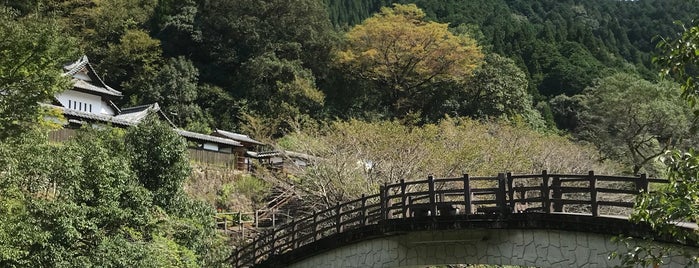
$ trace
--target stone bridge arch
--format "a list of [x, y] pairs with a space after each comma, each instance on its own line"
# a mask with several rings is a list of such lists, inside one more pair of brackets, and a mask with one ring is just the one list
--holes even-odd
[[[665, 180], [648, 178], [644, 175], [636, 177], [604, 176], [590, 172], [586, 175], [549, 174], [545, 170], [541, 174], [525, 175], [500, 174], [496, 177], [468, 177], [436, 179], [430, 176], [427, 180], [396, 183], [382, 186], [378, 193], [331, 207], [274, 229], [236, 251], [231, 260], [236, 267], [406, 267], [446, 264], [507, 264], [544, 267], [610, 267], [616, 264], [608, 259], [609, 252], [618, 251], [618, 246], [610, 241], [612, 236], [651, 237], [659, 241], [674, 242], [667, 237], [661, 237], [646, 225], [628, 222], [628, 214], [637, 193], [649, 191], [649, 183], [665, 183]], [[688, 250], [695, 253], [698, 249], [696, 240], [683, 245], [674, 244], [676, 251]], [[678, 252], [670, 260], [675, 264], [688, 263]], [[688, 224], [687, 228], [697, 229], [696, 224]], [[619, 200], [618, 195], [627, 196]]]
[[[378, 237], [347, 245], [338, 244], [339, 239], [334, 239], [337, 247], [332, 247], [333, 241], [318, 244], [326, 250], [316, 248], [311, 250], [321, 253], [296, 261], [287, 260], [283, 258], [262, 263], [260, 267], [280, 267], [285, 266], [298, 268], [310, 267], [422, 267], [434, 265], [465, 264], [516, 265], [530, 267], [614, 267], [620, 264], [619, 259], [609, 259], [610, 252], [624, 252], [624, 246], [610, 241], [616, 235], [578, 231], [572, 231], [552, 229], [512, 229], [469, 228], [456, 230], [429, 230], [393, 233], [382, 237]], [[664, 259], [667, 263], [662, 267], [685, 267], [689, 260], [681, 255], [682, 250], [699, 250], [695, 248], [667, 244], [677, 249], [672, 256]], [[628, 222], [610, 220], [610, 224], [615, 222], [624, 226], [629, 226]]]

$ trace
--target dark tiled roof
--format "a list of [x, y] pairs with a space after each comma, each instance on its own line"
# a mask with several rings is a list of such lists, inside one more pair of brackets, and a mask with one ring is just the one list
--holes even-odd
[[128, 121], [132, 121], [139, 122], [146, 117], [147, 117], [150, 111], [156, 112], [160, 111], [160, 106], [156, 103], [152, 104], [144, 105], [133, 107], [125, 108], [121, 110], [119, 114], [114, 117], [123, 119]]
[[211, 134], [214, 135], [218, 135], [241, 142], [245, 142], [259, 145], [263, 145], [264, 144], [260, 142], [253, 139], [246, 135], [231, 132], [223, 130], [217, 129]]
[[138, 124], [137, 120], [136, 122], [122, 118], [114, 117], [116, 116], [98, 114], [81, 111], [67, 108], [60, 106], [49, 104], [44, 104], [40, 104], [45, 107], [50, 108], [58, 109], [65, 115], [71, 116], [83, 119], [92, 120], [108, 123], [118, 124], [124, 126], [132, 126]]
[[[121, 97], [123, 96], [121, 92], [114, 89], [105, 84], [105, 83], [97, 74], [92, 66], [89, 62], [88, 58], [85, 55], [75, 62], [68, 64], [64, 66], [64, 76], [70, 76], [74, 78], [73, 80], [76, 88], [88, 91], [92, 91], [98, 93], [102, 95], [108, 95], [117, 97]], [[87, 67], [88, 74], [90, 77], [96, 80], [95, 83], [91, 83], [88, 81], [84, 81], [74, 76], [83, 69]]]
[[182, 136], [187, 138], [198, 139], [196, 140], [207, 141], [217, 143], [230, 145], [235, 146], [242, 146], [240, 143], [234, 140], [223, 138], [213, 136], [184, 130], [180, 129], [175, 129], [176, 132]]
[[[41, 103], [42, 107], [58, 109], [65, 115], [69, 117], [73, 117], [84, 120], [96, 121], [115, 124], [123, 126], [136, 126], [142, 119], [146, 117], [149, 111], [160, 111], [157, 104], [139, 106], [123, 109], [129, 113], [125, 114], [123, 113], [117, 116], [105, 115], [91, 113], [67, 108], [60, 106], [49, 104]], [[175, 128], [174, 130], [181, 136], [188, 138], [202, 141], [206, 141], [234, 146], [243, 146], [235, 140], [197, 133]]]
[[277, 151], [257, 152], [247, 151], [246, 154], [247, 155], [254, 158], [268, 158], [272, 157], [283, 156], [301, 159], [310, 160], [318, 159], [320, 158], [310, 155], [296, 152], [283, 150], [285, 151]]
[[81, 80], [76, 78], [72, 79], [74, 83], [74, 87], [78, 89], [82, 89], [88, 91], [96, 92], [96, 93], [109, 95], [114, 96], [122, 96], [121, 93], [115, 93], [114, 94], [115, 90], [108, 88], [100, 87], [86, 81]]

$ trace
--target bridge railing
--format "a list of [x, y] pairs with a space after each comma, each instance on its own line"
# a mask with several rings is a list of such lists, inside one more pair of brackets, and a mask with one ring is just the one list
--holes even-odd
[[360, 228], [384, 223], [391, 219], [452, 216], [463, 215], [467, 217], [474, 214], [492, 214], [505, 215], [511, 213], [561, 213], [565, 212], [584, 213], [594, 216], [605, 215], [627, 216], [634, 205], [635, 196], [639, 193], [649, 191], [649, 183], [665, 183], [665, 180], [648, 178], [644, 175], [633, 177], [595, 175], [592, 171], [585, 175], [549, 174], [544, 170], [541, 174], [527, 175], [514, 175], [510, 173], [502, 173], [495, 177], [470, 177], [466, 174], [461, 177], [436, 179], [430, 176], [426, 180], [414, 181], [401, 181], [394, 184], [386, 184], [381, 186], [378, 194], [369, 195], [316, 212], [309, 216], [297, 219], [260, 236], [237, 251], [231, 258], [237, 266], [251, 266], [275, 255], [287, 253], [326, 237]]

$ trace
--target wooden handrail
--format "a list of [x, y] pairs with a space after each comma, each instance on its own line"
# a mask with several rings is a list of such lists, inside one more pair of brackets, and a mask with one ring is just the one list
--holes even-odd
[[[510, 173], [502, 173], [495, 177], [470, 177], [466, 174], [459, 178], [434, 179], [431, 175], [425, 180], [407, 182], [403, 180], [397, 183], [381, 185], [378, 194], [366, 196], [315, 212], [311, 215], [300, 219], [294, 219], [288, 224], [283, 225], [261, 235], [250, 243], [236, 251], [231, 257], [232, 263], [241, 266], [251, 266], [272, 256], [289, 252], [324, 238], [365, 226], [381, 224], [393, 218], [430, 217], [444, 216], [445, 211], [456, 214], [455, 206], [462, 207], [459, 215], [471, 215], [475, 213], [495, 213], [504, 214], [530, 211], [527, 209], [517, 208], [517, 204], [538, 203], [542, 206], [532, 208], [544, 213], [563, 212], [566, 205], [590, 205], [590, 214], [595, 217], [600, 215], [600, 206], [626, 208], [633, 207], [633, 196], [641, 192], [648, 192], [648, 183], [665, 183], [665, 180], [650, 179], [643, 175], [635, 177], [607, 176], [594, 174], [591, 170], [588, 174], [549, 174], [544, 170], [541, 174], [525, 175], [514, 175]], [[610, 194], [627, 195], [627, 201], [612, 201], [599, 199]], [[611, 183], [625, 185], [625, 187], [610, 188], [604, 185]], [[480, 205], [490, 206], [477, 208]]]

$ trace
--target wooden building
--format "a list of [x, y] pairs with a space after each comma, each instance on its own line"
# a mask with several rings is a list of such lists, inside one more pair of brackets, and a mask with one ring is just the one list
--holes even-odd
[[[195, 161], [218, 165], [224, 165], [231, 168], [244, 169], [239, 163], [245, 159], [248, 146], [260, 143], [248, 138], [244, 139], [245, 143], [220, 135], [215, 136], [178, 129], [168, 118], [157, 103], [119, 109], [114, 103], [123, 96], [121, 92], [109, 87], [97, 74], [85, 55], [78, 60], [63, 67], [64, 75], [72, 78], [73, 88], [56, 94], [52, 103], [41, 104], [45, 107], [59, 110], [67, 120], [60, 122], [64, 125], [64, 129], [51, 134], [51, 138], [58, 141], [66, 139], [73, 135], [74, 130], [86, 125], [97, 127], [107, 125], [124, 128], [137, 125], [148, 116], [154, 114], [171, 125], [178, 134], [186, 139], [190, 148], [190, 157]], [[236, 134], [242, 137], [248, 137], [244, 135]]]

